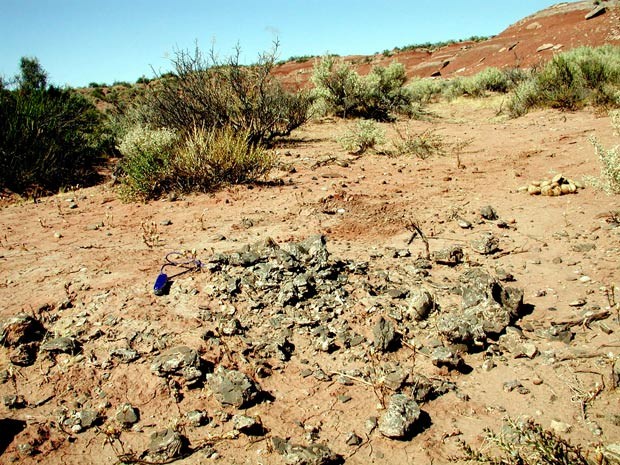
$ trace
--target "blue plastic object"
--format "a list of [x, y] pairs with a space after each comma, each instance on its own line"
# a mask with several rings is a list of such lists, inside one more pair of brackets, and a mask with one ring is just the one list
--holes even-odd
[[160, 296], [164, 294], [165, 293], [165, 289], [168, 281], [168, 276], [164, 273], [160, 273], [157, 278], [154, 285], [154, 294], [158, 296]]

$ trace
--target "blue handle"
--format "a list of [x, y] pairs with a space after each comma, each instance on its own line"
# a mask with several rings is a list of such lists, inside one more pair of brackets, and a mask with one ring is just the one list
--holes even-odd
[[165, 293], [165, 289], [168, 281], [168, 276], [164, 273], [160, 273], [157, 278], [154, 285], [154, 294], [158, 296], [160, 296], [164, 294]]

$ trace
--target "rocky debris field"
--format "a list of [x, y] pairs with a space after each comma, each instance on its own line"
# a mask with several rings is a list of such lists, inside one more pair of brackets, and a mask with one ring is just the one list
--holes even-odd
[[[201, 463], [325, 464], [348, 463], [449, 463], [462, 456], [460, 441], [481, 448], [485, 428], [499, 431], [507, 419], [527, 418], [611, 461], [620, 436], [619, 280], [620, 218], [618, 200], [584, 186], [577, 180], [599, 169], [587, 136], [596, 135], [605, 143], [613, 140], [608, 119], [585, 112], [566, 114], [538, 112], [516, 120], [498, 120], [491, 104], [461, 102], [459, 107], [437, 105], [439, 132], [445, 139], [472, 137], [471, 151], [459, 156], [419, 159], [369, 154], [357, 159], [342, 152], [333, 138], [347, 123], [316, 123], [302, 129], [280, 148], [281, 168], [273, 185], [233, 188], [210, 195], [166, 198], [146, 205], [120, 204], [111, 186], [81, 189], [36, 201], [11, 202], [2, 207], [0, 310], [0, 458], [2, 463]], [[161, 296], [153, 293], [153, 284], [166, 255], [173, 250], [190, 266], [164, 268], [169, 280]], [[528, 186], [555, 189], [564, 195], [528, 195]]]

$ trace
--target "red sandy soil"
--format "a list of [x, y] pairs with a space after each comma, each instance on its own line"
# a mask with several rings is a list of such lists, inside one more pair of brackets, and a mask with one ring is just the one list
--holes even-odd
[[[561, 173], [574, 179], [598, 175], [599, 165], [589, 138], [594, 135], [606, 146], [617, 143], [608, 118], [587, 110], [571, 113], [538, 110], [514, 121], [496, 117], [500, 99], [464, 100], [430, 107], [438, 116], [434, 122], [399, 122], [416, 132], [433, 127], [447, 145], [469, 140], [457, 161], [454, 151], [423, 160], [413, 157], [366, 154], [359, 159], [345, 153], [336, 141], [350, 123], [330, 120], [308, 124], [294, 133], [290, 142], [279, 148], [282, 168], [272, 175], [284, 183], [274, 186], [232, 187], [210, 195], [187, 195], [175, 201], [164, 199], [143, 204], [125, 204], [118, 200], [116, 187], [105, 185], [4, 205], [0, 215], [0, 320], [23, 311], [42, 319], [57, 334], [76, 334], [84, 344], [81, 355], [40, 356], [32, 367], [13, 367], [13, 380], [0, 385], [0, 394], [22, 394], [29, 406], [15, 411], [0, 406], [0, 418], [24, 421], [27, 428], [14, 436], [0, 457], [1, 463], [114, 464], [120, 451], [106, 442], [105, 429], [114, 425], [114, 409], [126, 401], [141, 409], [140, 426], [120, 434], [125, 448], [139, 452], [147, 447], [150, 434], [174, 423], [183, 424], [183, 413], [200, 407], [216, 418], [211, 426], [182, 429], [194, 445], [211, 435], [222, 435], [230, 426], [217, 420], [221, 411], [237, 412], [220, 406], [207, 388], [184, 391], [184, 399], [176, 404], [163, 380], [149, 372], [150, 361], [162, 348], [181, 343], [203, 351], [208, 358], [215, 356], [200, 337], [205, 328], [200, 311], [220, 311], [227, 304], [211, 300], [202, 290], [210, 283], [208, 272], [178, 278], [170, 295], [155, 298], [151, 287], [167, 250], [195, 249], [201, 258], [270, 237], [281, 243], [319, 233], [327, 235], [329, 251], [336, 257], [370, 260], [373, 267], [389, 269], [406, 265], [425, 250], [419, 239], [407, 247], [406, 220], [415, 218], [429, 237], [431, 251], [452, 244], [464, 244], [468, 258], [460, 271], [476, 265], [492, 270], [499, 266], [511, 272], [534, 310], [519, 322], [526, 338], [537, 346], [540, 354], [532, 359], [507, 357], [489, 372], [482, 370], [483, 353], [464, 356], [473, 371], [466, 375], [433, 367], [426, 357], [403, 348], [392, 358], [413, 371], [456, 381], [460, 395], [450, 393], [422, 406], [433, 424], [407, 442], [388, 440], [375, 431], [366, 438], [363, 425], [369, 416], [382, 414], [374, 389], [359, 382], [347, 387], [300, 376], [306, 358], [332, 370], [344, 369], [335, 356], [315, 351], [310, 341], [296, 340], [296, 352], [289, 363], [273, 362], [273, 375], [259, 382], [276, 400], [251, 407], [246, 413], [260, 416], [268, 432], [267, 439], [255, 442], [249, 437], [215, 442], [222, 463], [282, 464], [284, 459], [269, 448], [270, 436], [290, 437], [293, 442], [307, 443], [307, 428], [318, 427], [320, 440], [353, 464], [448, 463], [458, 451], [457, 439], [479, 446], [484, 427], [499, 428], [503, 417], [528, 415], [548, 429], [553, 419], [572, 425], [565, 437], [587, 447], [616, 442], [620, 436], [618, 416], [620, 399], [610, 380], [611, 364], [618, 351], [620, 325], [615, 314], [601, 322], [574, 325], [575, 340], [570, 346], [545, 339], [539, 333], [553, 322], [579, 318], [583, 311], [610, 308], [604, 289], [619, 283], [620, 230], [611, 219], [620, 209], [619, 199], [591, 188], [561, 197], [530, 196], [516, 190], [527, 182]], [[103, 426], [74, 435], [60, 430], [54, 422], [60, 409], [99, 404], [108, 418]], [[499, 236], [504, 254], [494, 258], [477, 255], [467, 249], [468, 241], [487, 230]], [[126, 346], [128, 336], [138, 333], [143, 337], [135, 347], [143, 356], [129, 365], [105, 364], [110, 349]], [[371, 339], [375, 315], [362, 305], [351, 310], [353, 328]], [[509, 227], [505, 230], [480, 219], [479, 208], [491, 204]], [[373, 251], [386, 252], [388, 247], [409, 248], [413, 258], [370, 258]], [[142, 226], [154, 223], [160, 243], [149, 248]], [[33, 457], [20, 456], [17, 445], [35, 442], [41, 454]], [[503, 382], [519, 379], [530, 394], [504, 391]], [[344, 444], [348, 431], [356, 431], [365, 441], [358, 449]], [[435, 266], [430, 279], [439, 284], [453, 272]], [[211, 463], [199, 452], [177, 463]], [[474, 223], [472, 230], [463, 230], [456, 225], [456, 214]], [[228, 341], [230, 351], [240, 350], [243, 344], [234, 335]], [[8, 368], [7, 349], [0, 349], [0, 367]], [[346, 405], [336, 400], [343, 393], [353, 398]], [[586, 307], [571, 307], [569, 303], [583, 298]], [[392, 126], [385, 125], [389, 140], [396, 140]], [[596, 246], [587, 252], [574, 247], [586, 243]], [[592, 421], [602, 428], [601, 435], [592, 434]], [[60, 305], [69, 299], [74, 303], [70, 309]], [[585, 417], [581, 401], [589, 398]], [[67, 208], [72, 198], [78, 208]]]

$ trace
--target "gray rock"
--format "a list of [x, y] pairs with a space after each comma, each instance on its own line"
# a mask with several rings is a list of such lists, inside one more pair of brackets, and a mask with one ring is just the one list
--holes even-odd
[[593, 9], [585, 15], [585, 20], [589, 20], [605, 13], [606, 11], [606, 6], [604, 5], [598, 5]]
[[435, 307], [435, 303], [431, 294], [425, 288], [418, 288], [410, 292], [410, 297], [408, 300], [409, 305], [405, 314], [415, 321], [420, 321], [426, 319], [430, 313]]
[[437, 326], [439, 332], [451, 342], [480, 345], [486, 344], [487, 338], [498, 336], [519, 316], [523, 306], [523, 290], [509, 287], [504, 287], [495, 279], [481, 269], [472, 269], [461, 275], [461, 292], [462, 296], [461, 311], [451, 311], [438, 319]]
[[363, 443], [362, 442], [362, 438], [354, 432], [348, 432], [345, 439], [345, 443], [349, 446], [358, 446]]
[[388, 406], [385, 412], [379, 421], [378, 429], [384, 436], [394, 439], [400, 439], [404, 438], [410, 433], [412, 428], [419, 419], [421, 412], [417, 402], [411, 398], [403, 394], [394, 394], [391, 398]]
[[382, 315], [376, 324], [373, 328], [374, 345], [380, 352], [387, 352], [392, 350], [396, 347], [398, 340], [398, 336], [396, 333], [394, 325], [390, 320], [386, 320]]
[[616, 358], [616, 359], [613, 365], [612, 372], [612, 376], [613, 386], [616, 388], [620, 387], [620, 358]]
[[284, 439], [277, 437], [272, 437], [272, 443], [274, 450], [281, 454], [286, 464], [293, 465], [334, 465], [338, 463], [342, 463], [342, 457], [334, 453], [325, 444], [312, 444], [307, 446], [292, 444]]
[[476, 252], [483, 255], [489, 255], [494, 253], [499, 250], [499, 239], [491, 233], [485, 233], [478, 238], [471, 241], [470, 244], [471, 248]]
[[81, 427], [83, 431], [94, 426], [100, 422], [101, 418], [100, 414], [96, 410], [87, 409], [76, 412], [75, 418], [79, 421]]
[[216, 399], [223, 405], [231, 405], [238, 408], [245, 407], [257, 398], [260, 390], [256, 383], [246, 375], [236, 370], [227, 370], [219, 365], [215, 372], [207, 377], [208, 383]]
[[110, 357], [118, 360], [122, 363], [130, 363], [138, 359], [140, 355], [136, 350], [128, 348], [119, 348], [117, 349], [113, 349], [110, 353]]
[[135, 408], [129, 403], [124, 403], [118, 407], [115, 417], [117, 421], [126, 427], [130, 426], [138, 422], [140, 418], [139, 410]]
[[7, 347], [13, 347], [30, 342], [39, 341], [45, 336], [45, 329], [40, 321], [26, 314], [22, 313], [9, 318], [4, 321], [0, 330], [0, 345]]
[[190, 425], [194, 427], [199, 427], [204, 425], [209, 422], [209, 418], [207, 412], [203, 410], [193, 410], [186, 413], [185, 416]]
[[166, 461], [181, 456], [188, 443], [187, 439], [178, 432], [169, 428], [164, 430], [152, 433], [148, 449], [148, 457], [152, 460]]
[[10, 409], [18, 409], [26, 407], [27, 403], [22, 395], [5, 395], [2, 399], [3, 405]]
[[457, 245], [453, 245], [453, 246], [439, 250], [440, 251], [434, 251], [431, 255], [432, 260], [436, 263], [439, 264], [451, 266], [455, 266], [462, 263], [464, 255], [461, 247]]
[[259, 417], [254, 417], [243, 415], [234, 415], [232, 419], [234, 428], [243, 433], [247, 435], [253, 435], [255, 436], [264, 434], [264, 429], [261, 421]]
[[74, 338], [68, 337], [57, 337], [49, 340], [41, 344], [40, 349], [43, 351], [54, 353], [61, 353], [74, 354], [79, 351], [79, 344]]
[[435, 366], [440, 367], [445, 366], [452, 370], [460, 370], [464, 365], [464, 361], [461, 355], [456, 351], [448, 347], [438, 347], [433, 350], [431, 357], [431, 361]]
[[197, 382], [202, 378], [202, 362], [196, 350], [190, 348], [186, 346], [178, 346], [168, 350], [154, 359], [150, 368], [152, 373], [158, 376], [164, 377], [174, 375], [180, 375], [190, 384]]
[[412, 397], [417, 402], [427, 402], [443, 395], [456, 389], [456, 385], [452, 382], [441, 379], [436, 379], [432, 380], [422, 375], [413, 375], [413, 382]]
[[499, 219], [498, 215], [496, 211], [492, 206], [488, 205], [481, 208], [480, 213], [481, 217], [487, 220], [489, 220], [493, 221]]

